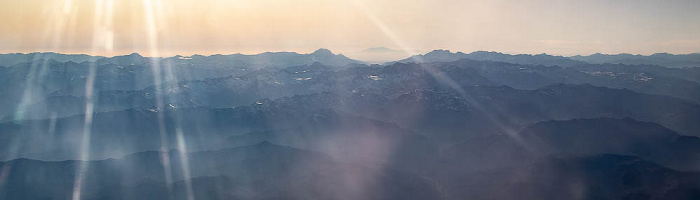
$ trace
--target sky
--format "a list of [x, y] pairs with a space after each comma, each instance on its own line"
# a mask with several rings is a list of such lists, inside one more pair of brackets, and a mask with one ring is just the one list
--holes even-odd
[[681, 54], [700, 52], [700, 0], [580, 0], [493, 0], [485, 1], [449, 0], [191, 0], [0, 0], [0, 53], [49, 51], [64, 53], [79, 53], [108, 56], [136, 52], [149, 56], [201, 55], [241, 53], [249, 54], [273, 51], [311, 52], [319, 48], [327, 48], [337, 53], [360, 55], [365, 48], [382, 47], [398, 50], [406, 55], [426, 52], [435, 49], [469, 52], [480, 50], [532, 54], [545, 53], [557, 55], [586, 55], [598, 52], [612, 54], [620, 53], [647, 54], [662, 52]]

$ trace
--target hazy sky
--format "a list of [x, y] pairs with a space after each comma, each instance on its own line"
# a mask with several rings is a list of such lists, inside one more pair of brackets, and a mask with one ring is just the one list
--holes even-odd
[[492, 0], [484, 1], [452, 0], [210, 0], [0, 0], [0, 52], [23, 52], [48, 51], [110, 55], [137, 52], [148, 55], [255, 53], [267, 51], [286, 51], [309, 52], [322, 47], [338, 52], [351, 54], [367, 48], [380, 46], [422, 53], [437, 48], [468, 52], [479, 50], [498, 51], [510, 53], [544, 53], [563, 55], [601, 53], [621, 53], [648, 54], [656, 52], [685, 53], [700, 52], [700, 0], [679, 1], [669, 0], [612, 0], [608, 1], [586, 0], [577, 1], [557, 0]]

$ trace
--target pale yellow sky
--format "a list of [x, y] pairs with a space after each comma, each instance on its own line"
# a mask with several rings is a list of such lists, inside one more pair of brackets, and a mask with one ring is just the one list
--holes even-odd
[[700, 52], [700, 1], [692, 0], [682, 1], [620, 0], [612, 1], [590, 0], [583, 1], [553, 0], [492, 0], [488, 1], [448, 0], [206, 0], [0, 0], [0, 53], [47, 51], [104, 55], [125, 54], [135, 52], [153, 56], [204, 54], [256, 53], [268, 51], [285, 51], [310, 52], [319, 48], [328, 48], [336, 52], [352, 54], [367, 48], [380, 46], [420, 53], [439, 48], [467, 52], [483, 50], [511, 53], [544, 53], [561, 55], [590, 54], [595, 52], [648, 54], [656, 52], [683, 53]]

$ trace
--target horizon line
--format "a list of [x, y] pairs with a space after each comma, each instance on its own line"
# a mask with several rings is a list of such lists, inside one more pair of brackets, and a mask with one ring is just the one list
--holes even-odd
[[[0, 52], [0, 55], [21, 54], [27, 55], [31, 54], [52, 53], [63, 55], [88, 56], [110, 58], [120, 56], [125, 56], [135, 54], [148, 58], [168, 58], [182, 56], [180, 57], [203, 56], [230, 55], [237, 55], [252, 56], [270, 53], [294, 53], [302, 55], [306, 55], [311, 54], [319, 50], [328, 50], [335, 55], [342, 55], [351, 58], [347, 55], [357, 53], [367, 50], [383, 48], [398, 52], [403, 52], [403, 51], [391, 48], [383, 47], [370, 47], [359, 51], [353, 52], [337, 52], [327, 48], [319, 48], [311, 52], [285, 51], [268, 51], [253, 53], [232, 52], [210, 53], [212, 54], [203, 53], [185, 54], [179, 53], [163, 56], [150, 56], [145, 53], [136, 51], [129, 53], [121, 53], [110, 55], [93, 54], [84, 52], [69, 52], [47, 51], [35, 51], [13, 52]], [[425, 52], [413, 55], [406, 54], [408, 59], [411, 56], [424, 55], [431, 52], [438, 51], [447, 51], [451, 53], [460, 53], [469, 54], [477, 52], [481, 52], [498, 53], [510, 55], [545, 55], [566, 57], [585, 56], [590, 56], [598, 54], [605, 55], [621, 55], [644, 56], [651, 56], [657, 54], [667, 54], [679, 56], [682, 55], [691, 55], [700, 54], [700, 52], [686, 53], [680, 53], [658, 52], [648, 54], [620, 53], [603, 53], [599, 52], [588, 54], [578, 54], [572, 55], [554, 54], [545, 52], [537, 53], [519, 53], [503, 51], [485, 50], [475, 50], [468, 53], [464, 51], [454, 51], [449, 49], [439, 48], [428, 50], [429, 51], [416, 51], [419, 52]]]

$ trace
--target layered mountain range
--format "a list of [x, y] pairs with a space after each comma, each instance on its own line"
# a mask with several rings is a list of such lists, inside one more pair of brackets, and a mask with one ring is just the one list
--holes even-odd
[[494, 52], [455, 53], [440, 50], [381, 65], [370, 65], [324, 49], [308, 54], [293, 52], [152, 58], [135, 54], [111, 57], [46, 53], [0, 55], [0, 140], [0, 199], [67, 199], [73, 197], [78, 185], [82, 199], [695, 199], [700, 197], [700, 69], [695, 55], [656, 54], [648, 56], [594, 54], [590, 56], [512, 55]]

